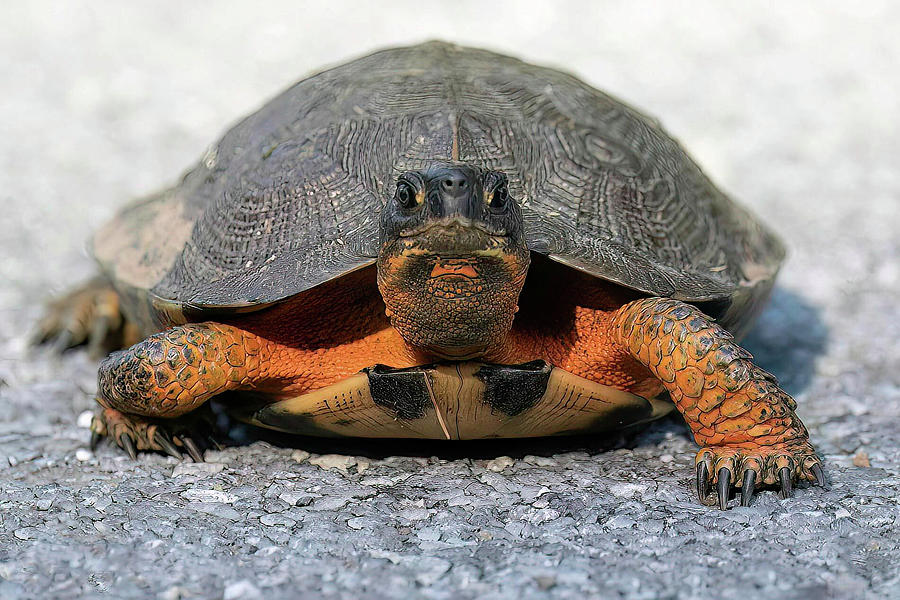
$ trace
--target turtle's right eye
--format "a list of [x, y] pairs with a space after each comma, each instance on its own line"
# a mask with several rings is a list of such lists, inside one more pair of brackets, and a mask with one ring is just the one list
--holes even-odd
[[404, 181], [400, 181], [397, 185], [395, 196], [396, 201], [400, 204], [400, 206], [406, 209], [414, 208], [419, 202], [417, 197], [418, 195], [416, 189], [408, 182]]

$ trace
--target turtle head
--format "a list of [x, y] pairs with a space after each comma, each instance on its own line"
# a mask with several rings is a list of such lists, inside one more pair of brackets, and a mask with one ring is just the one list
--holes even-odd
[[510, 329], [529, 264], [530, 255], [525, 240], [521, 208], [509, 192], [506, 176], [502, 173], [458, 163], [439, 163], [423, 170], [403, 173], [397, 180], [394, 194], [383, 210], [380, 223], [380, 251], [377, 263], [378, 285], [393, 326], [411, 346], [443, 358], [455, 359], [474, 358], [502, 341]]

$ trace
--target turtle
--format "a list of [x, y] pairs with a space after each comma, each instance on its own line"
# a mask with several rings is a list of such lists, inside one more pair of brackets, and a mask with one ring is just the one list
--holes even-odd
[[64, 346], [115, 338], [121, 348], [100, 362], [93, 442], [106, 435], [133, 457], [144, 450], [202, 459], [207, 440], [203, 410], [214, 397], [245, 423], [295, 434], [370, 438], [487, 439], [584, 434], [601, 438], [679, 411], [700, 447], [695, 460], [699, 501], [725, 509], [735, 489], [746, 506], [759, 488], [774, 487], [786, 498], [800, 480], [824, 485], [823, 468], [790, 395], [737, 344], [767, 301], [786, 253], [784, 243], [752, 213], [722, 192], [656, 120], [567, 73], [482, 49], [432, 42], [377, 52], [304, 78], [231, 128], [175, 186], [127, 205], [95, 235], [91, 247], [101, 275], [57, 302], [39, 327], [39, 338]]

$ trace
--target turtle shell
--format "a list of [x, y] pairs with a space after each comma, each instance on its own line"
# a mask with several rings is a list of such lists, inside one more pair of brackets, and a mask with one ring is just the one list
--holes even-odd
[[433, 161], [463, 161], [507, 173], [511, 195], [522, 204], [529, 249], [572, 267], [641, 292], [715, 306], [711, 313], [745, 312], [768, 291], [785, 253], [781, 242], [750, 213], [721, 193], [656, 121], [570, 75], [483, 50], [434, 42], [381, 51], [303, 79], [232, 128], [174, 188], [127, 207], [93, 239], [94, 256], [120, 287], [146, 291], [167, 311], [248, 310], [277, 302], [376, 261], [379, 211], [392, 194], [396, 176], [405, 170], [423, 168]]

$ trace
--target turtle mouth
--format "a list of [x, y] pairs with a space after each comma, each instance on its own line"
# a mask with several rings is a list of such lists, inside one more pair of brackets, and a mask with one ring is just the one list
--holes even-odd
[[505, 229], [492, 227], [486, 223], [457, 215], [438, 219], [430, 220], [412, 229], [400, 232], [400, 238], [407, 238], [417, 237], [435, 230], [442, 230], [441, 233], [451, 234], [456, 230], [462, 230], [477, 231], [491, 237], [506, 238], [508, 234]]
[[429, 222], [414, 229], [402, 233], [396, 242], [396, 250], [400, 255], [429, 257], [446, 266], [446, 271], [437, 270], [433, 275], [452, 276], [465, 276], [469, 271], [462, 265], [465, 261], [474, 257], [491, 257], [498, 258], [510, 251], [512, 239], [505, 231], [492, 228], [484, 224], [464, 218], [454, 217]]
[[430, 274], [430, 278], [434, 279], [469, 280], [479, 279], [480, 275], [477, 264], [474, 260], [449, 258], [450, 259], [436, 260], [434, 266]]

